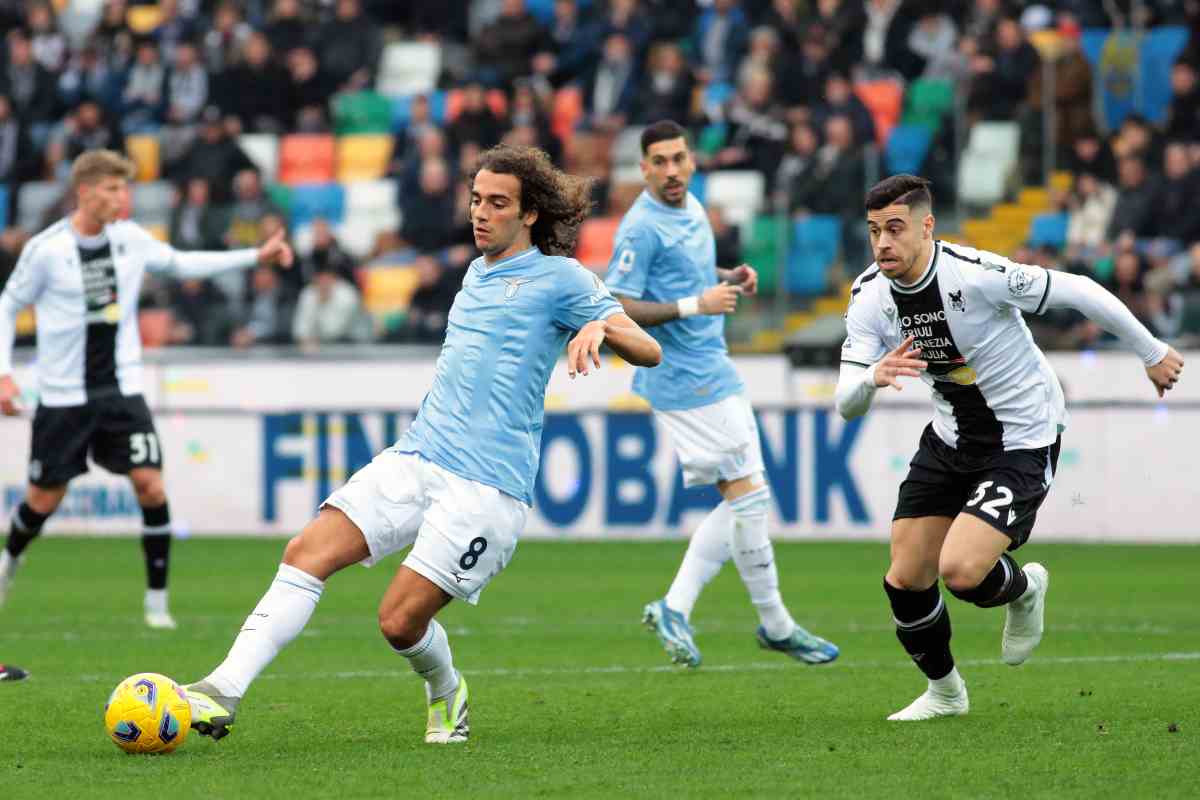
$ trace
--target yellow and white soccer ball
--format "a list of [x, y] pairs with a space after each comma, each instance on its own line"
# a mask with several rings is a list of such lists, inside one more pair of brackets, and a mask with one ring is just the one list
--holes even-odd
[[183, 743], [190, 729], [191, 709], [184, 689], [168, 677], [154, 673], [139, 673], [124, 679], [113, 691], [105, 707], [105, 726], [112, 741], [120, 748], [129, 753], [169, 753]]

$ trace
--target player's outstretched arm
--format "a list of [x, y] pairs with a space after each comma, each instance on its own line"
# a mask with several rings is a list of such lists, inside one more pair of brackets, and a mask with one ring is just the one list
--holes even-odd
[[650, 327], [699, 314], [716, 315], [736, 312], [737, 300], [745, 292], [741, 286], [722, 283], [708, 289], [700, 295], [686, 297], [674, 302], [663, 303], [632, 298], [627, 296], [615, 295], [629, 318], [639, 326]]
[[143, 242], [147, 249], [146, 264], [152, 270], [169, 270], [182, 279], [204, 279], [234, 269], [247, 269], [257, 266], [278, 265], [286, 269], [292, 266], [294, 259], [293, 252], [280, 229], [260, 247], [223, 251], [181, 251], [155, 240], [143, 231]]
[[1164, 342], [1157, 339], [1117, 297], [1088, 277], [1054, 272], [1046, 294], [1045, 308], [1068, 308], [1075, 309], [1110, 333], [1118, 337], [1133, 349], [1143, 361], [1148, 377], [1161, 397], [1175, 385], [1182, 372], [1184, 361], [1180, 354]]
[[631, 364], [643, 367], [655, 367], [661, 362], [662, 355], [661, 346], [626, 314], [616, 313], [604, 320], [595, 320], [584, 326], [568, 344], [567, 351], [568, 374], [572, 379], [578, 374], [588, 375], [591, 366], [599, 369], [601, 365], [599, 353], [600, 346], [606, 341], [611, 349]]
[[901, 376], [918, 377], [927, 366], [927, 362], [920, 359], [921, 349], [913, 348], [914, 338], [910, 336], [895, 349], [886, 354], [880, 361], [868, 368], [843, 361], [835, 394], [835, 402], [840, 415], [847, 420], [863, 415], [868, 411], [877, 389], [890, 385], [897, 390], [903, 389], [897, 379]]

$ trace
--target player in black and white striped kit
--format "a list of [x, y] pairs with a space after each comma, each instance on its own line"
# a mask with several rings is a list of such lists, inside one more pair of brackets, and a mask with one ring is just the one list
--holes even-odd
[[0, 412], [17, 415], [19, 391], [10, 373], [16, 314], [26, 305], [35, 305], [37, 324], [37, 364], [40, 398], [33, 422], [28, 494], [14, 513], [6, 546], [0, 554], [0, 605], [9, 591], [19, 557], [60, 504], [70, 480], [88, 470], [87, 456], [108, 470], [130, 478], [143, 514], [143, 548], [149, 581], [144, 601], [146, 623], [155, 628], [174, 628], [166, 593], [171, 526], [162, 477], [162, 452], [156, 430], [142, 392], [141, 345], [137, 319], [139, 293], [145, 270], [170, 272], [184, 278], [202, 279], [226, 270], [276, 264], [289, 267], [294, 257], [281, 232], [261, 247], [225, 252], [180, 252], [160, 242], [133, 221], [118, 221], [134, 171], [132, 163], [116, 152], [99, 149], [81, 154], [72, 165], [71, 185], [78, 209], [28, 241], [0, 297]]
[[853, 283], [836, 402], [846, 420], [867, 413], [876, 390], [889, 385], [899, 389], [898, 376], [918, 377], [931, 386], [935, 413], [900, 488], [891, 534], [891, 564], [884, 581], [900, 642], [928, 679], [927, 691], [889, 720], [920, 720], [968, 713], [968, 695], [950, 652], [951, 629], [948, 611], [938, 589], [939, 577], [953, 596], [981, 607], [1007, 606], [1001, 656], [1008, 665], [1022, 664], [1041, 640], [1049, 573], [1040, 563], [1021, 566], [1007, 553], [1025, 544], [1053, 478], [1067, 416], [1060, 384], [1026, 326], [1020, 312], [1041, 313], [1050, 308], [1074, 308], [1119, 338], [1138, 354], [1160, 396], [1177, 382], [1184, 363], [1179, 353], [1154, 337], [1117, 298], [1088, 278], [1016, 263], [998, 255], [935, 240], [928, 180], [900, 174], [881, 181], [866, 195], [867, 222], [876, 262]]

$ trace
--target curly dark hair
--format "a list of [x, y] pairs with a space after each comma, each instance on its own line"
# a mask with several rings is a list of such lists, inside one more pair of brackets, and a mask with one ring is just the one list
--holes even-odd
[[501, 144], [491, 148], [481, 154], [471, 177], [471, 185], [480, 170], [515, 176], [520, 182], [521, 190], [518, 206], [523, 213], [534, 209], [539, 213], [531, 229], [531, 242], [547, 255], [570, 256], [574, 254], [578, 230], [592, 208], [591, 179], [568, 174], [556, 168], [547, 153], [535, 147], [505, 145]]

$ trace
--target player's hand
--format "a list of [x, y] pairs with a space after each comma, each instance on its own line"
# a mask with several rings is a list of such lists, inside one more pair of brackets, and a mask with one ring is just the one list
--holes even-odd
[[7, 416], [15, 416], [19, 414], [21, 410], [19, 403], [20, 392], [18, 387], [11, 375], [0, 376], [0, 413]]
[[875, 367], [875, 386], [880, 387], [891, 386], [898, 390], [903, 389], [896, 379], [900, 376], [920, 377], [920, 371], [926, 369], [928, 365], [926, 361], [920, 359], [921, 352], [920, 348], [911, 348], [916, 338], [909, 336], [895, 349], [887, 354]]
[[727, 283], [722, 283], [705, 290], [700, 296], [698, 302], [700, 313], [708, 315], [717, 315], [731, 313], [736, 311], [738, 299], [743, 292], [742, 287]]
[[1166, 391], [1172, 389], [1179, 379], [1184, 365], [1184, 360], [1180, 353], [1169, 347], [1167, 354], [1162, 360], [1153, 366], [1146, 368], [1147, 375], [1157, 390], [1159, 397], [1163, 397]]
[[284, 240], [284, 230], [279, 230], [274, 234], [258, 249], [257, 261], [260, 266], [269, 266], [276, 264], [288, 270], [293, 264], [294, 254], [289, 244]]
[[589, 375], [589, 361], [598, 370], [601, 366], [599, 350], [607, 335], [607, 321], [597, 320], [586, 324], [568, 344], [567, 351], [567, 361], [569, 378], [575, 379], [576, 374]]
[[740, 287], [745, 295], [755, 295], [757, 290], [758, 278], [757, 271], [752, 267], [746, 264], [743, 264], [730, 271], [730, 278], [729, 282]]

